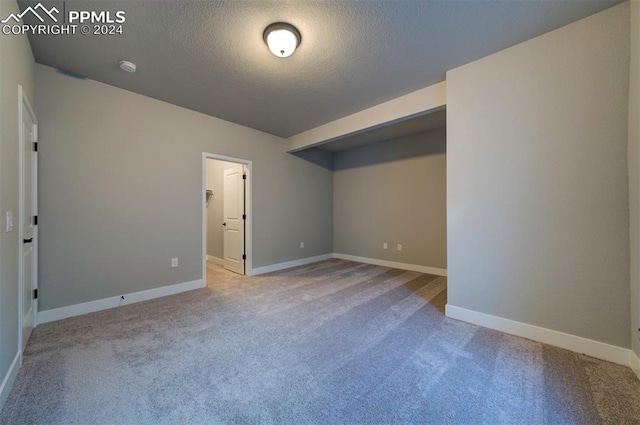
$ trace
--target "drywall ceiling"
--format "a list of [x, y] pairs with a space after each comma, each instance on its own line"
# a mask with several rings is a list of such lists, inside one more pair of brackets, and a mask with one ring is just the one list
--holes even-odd
[[[177, 1], [142, 0], [136, 1], [42, 1], [43, 5], [67, 12], [72, 10], [126, 12], [122, 35], [55, 35], [30, 35], [30, 42], [37, 62], [273, 134], [287, 137], [402, 95], [444, 80], [446, 71], [618, 4], [620, 0], [509, 1], [325, 1], [319, 0], [263, 1]], [[278, 20], [294, 24], [302, 33], [302, 44], [291, 57], [284, 59], [273, 56], [262, 41], [264, 27]], [[136, 74], [123, 73], [116, 64], [122, 59], [133, 61], [139, 66]], [[36, 6], [36, 0], [19, 0], [20, 7]], [[36, 24], [35, 18], [27, 13], [25, 23]]]
[[446, 126], [446, 109], [437, 110], [429, 113], [397, 122], [390, 123], [354, 134], [351, 134], [321, 145], [316, 148], [329, 152], [339, 152], [369, 144], [389, 140], [393, 140], [413, 134], [433, 130], [437, 128]]

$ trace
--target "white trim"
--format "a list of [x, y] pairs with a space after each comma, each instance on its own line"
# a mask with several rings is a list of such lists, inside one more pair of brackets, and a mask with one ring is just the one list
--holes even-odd
[[5, 376], [0, 387], [0, 410], [1, 412], [12, 388], [18, 373], [20, 366], [22, 362], [22, 352], [18, 351]]
[[206, 260], [207, 262], [211, 262], [218, 265], [223, 265], [223, 259], [214, 256], [208, 255], [206, 255]]
[[254, 268], [251, 273], [251, 276], [253, 276], [272, 272], [290, 268], [309, 264], [330, 259], [334, 258], [332, 253], [322, 255], [295, 260], [271, 265]]
[[608, 361], [626, 366], [630, 364], [630, 350], [628, 349], [565, 333], [487, 314], [447, 304], [446, 309], [446, 316], [455, 319], [529, 339]]
[[20, 352], [23, 347], [24, 303], [24, 281], [23, 277], [24, 273], [23, 248], [23, 215], [24, 201], [23, 197], [24, 179], [23, 173], [24, 165], [23, 157], [24, 155], [24, 125], [23, 108], [26, 98], [23, 91], [23, 87], [19, 84], [18, 89], [18, 105], [19, 109], [18, 114], [18, 174], [19, 178], [18, 189], [18, 215], [17, 226], [18, 240], [17, 245], [18, 253], [18, 348]]
[[640, 359], [636, 353], [632, 350], [628, 350], [630, 351], [629, 356], [629, 365], [639, 379], [640, 379]]
[[206, 287], [205, 281], [201, 280], [180, 283], [122, 295], [126, 298], [122, 301], [120, 296], [116, 296], [88, 302], [39, 312], [39, 323], [46, 323], [80, 315], [99, 311], [116, 307], [153, 299], [176, 294], [187, 291]]
[[206, 263], [207, 259], [206, 249], [207, 229], [206, 190], [206, 160], [209, 159], [231, 162], [244, 165], [245, 175], [246, 173], [245, 200], [245, 209], [247, 217], [245, 225], [245, 251], [246, 255], [245, 272], [246, 275], [252, 275], [252, 233], [253, 221], [252, 198], [252, 184], [253, 180], [252, 167], [252, 161], [221, 155], [206, 152], [202, 152], [202, 186], [201, 190], [202, 198], [202, 277], [203, 282], [207, 281]]
[[442, 276], [447, 276], [447, 269], [438, 268], [426, 266], [403, 263], [378, 259], [369, 258], [337, 253], [333, 253], [333, 258], [334, 258], [352, 261], [399, 269], [404, 270], [413, 271], [435, 275]]

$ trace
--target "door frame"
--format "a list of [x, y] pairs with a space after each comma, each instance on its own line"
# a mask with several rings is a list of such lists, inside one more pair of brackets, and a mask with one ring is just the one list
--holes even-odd
[[[38, 121], [33, 109], [21, 85], [18, 85], [18, 101], [19, 111], [18, 115], [19, 127], [19, 138], [18, 142], [19, 154], [19, 164], [18, 225], [18, 300], [19, 304], [18, 337], [19, 349], [22, 354], [23, 347], [24, 291], [23, 284], [24, 269], [23, 254], [24, 196], [24, 180], [23, 176], [24, 168], [24, 148], [23, 107], [27, 110], [34, 124], [35, 139], [39, 142], [38, 131]], [[32, 273], [33, 285], [34, 289], [38, 287], [38, 226], [34, 224], [33, 231], [33, 246], [32, 262], [35, 266], [35, 273]], [[34, 328], [37, 326], [38, 300], [34, 300], [33, 322]], [[37, 177], [37, 169], [32, 169], [32, 180], [37, 188], [38, 184]], [[37, 195], [36, 202], [32, 203], [33, 212], [36, 216], [38, 212], [37, 203]], [[35, 162], [37, 163], [38, 159], [37, 152], [33, 152]]]
[[201, 189], [202, 203], [202, 265], [203, 281], [206, 286], [207, 280], [207, 270], [206, 266], [207, 258], [207, 249], [206, 245], [207, 239], [207, 217], [206, 194], [206, 160], [208, 159], [224, 161], [244, 165], [247, 178], [245, 184], [245, 210], [247, 217], [245, 223], [245, 252], [246, 256], [245, 269], [245, 275], [249, 276], [253, 275], [252, 259], [252, 234], [253, 222], [252, 199], [252, 161], [243, 159], [220, 155], [208, 152], [203, 152], [202, 157], [202, 185]]

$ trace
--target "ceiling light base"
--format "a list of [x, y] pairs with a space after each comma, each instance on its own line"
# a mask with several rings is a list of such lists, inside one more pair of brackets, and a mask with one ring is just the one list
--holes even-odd
[[289, 57], [301, 43], [301, 35], [297, 28], [290, 24], [282, 22], [277, 22], [267, 26], [263, 34], [263, 38], [270, 50], [275, 56], [282, 57]]

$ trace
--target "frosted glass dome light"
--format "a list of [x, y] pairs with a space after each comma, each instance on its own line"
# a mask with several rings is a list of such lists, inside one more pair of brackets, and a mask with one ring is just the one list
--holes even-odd
[[264, 40], [270, 50], [275, 56], [284, 58], [290, 56], [300, 44], [301, 38], [299, 31], [293, 26], [289, 24], [280, 22], [278, 23], [273, 23], [266, 28], [263, 35]]

